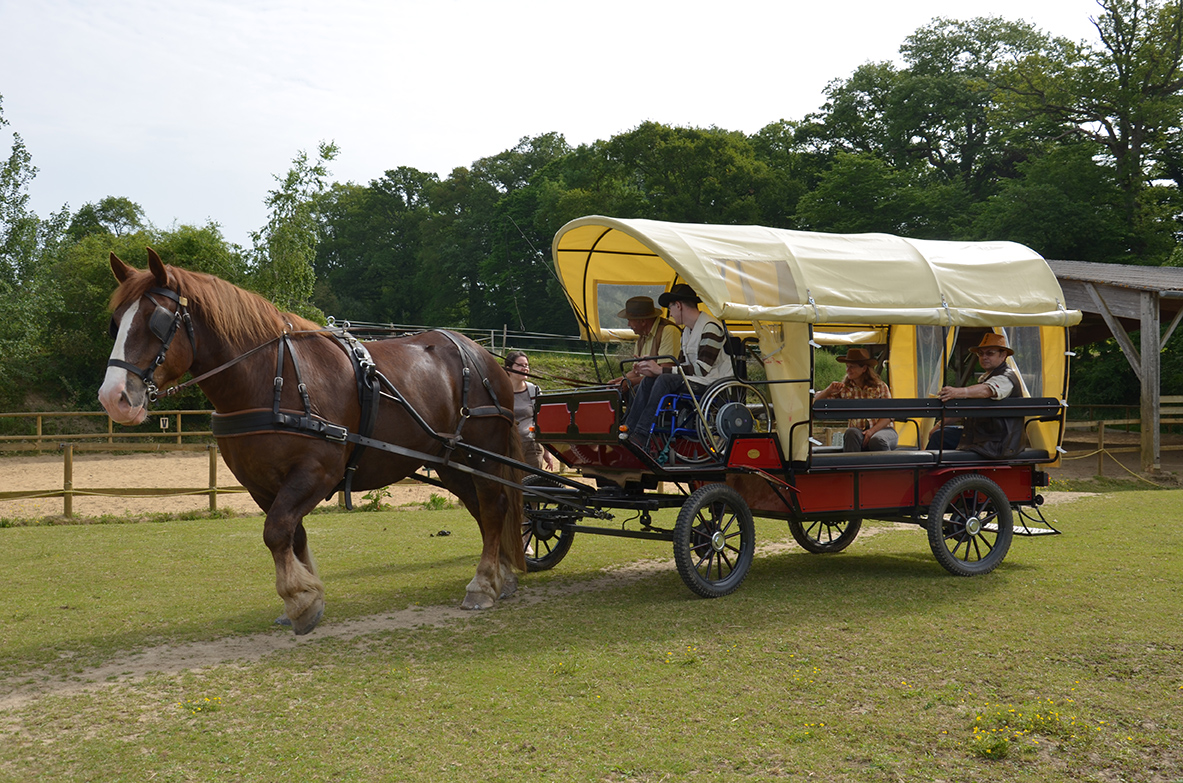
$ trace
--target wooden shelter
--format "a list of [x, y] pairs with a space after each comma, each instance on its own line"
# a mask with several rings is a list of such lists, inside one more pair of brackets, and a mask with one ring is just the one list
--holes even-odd
[[[1114, 337], [1141, 384], [1140, 420], [1149, 426], [1141, 426], [1141, 465], [1144, 472], [1157, 472], [1161, 466], [1160, 419], [1161, 384], [1161, 352], [1183, 316], [1183, 268], [1128, 265], [1056, 260], [1047, 260], [1058, 280], [1068, 308], [1082, 312], [1083, 320], [1071, 329], [1072, 345], [1082, 345]], [[1140, 331], [1139, 344], [1135, 345], [1128, 332]], [[1165, 332], [1160, 328], [1165, 321], [1169, 324]]]

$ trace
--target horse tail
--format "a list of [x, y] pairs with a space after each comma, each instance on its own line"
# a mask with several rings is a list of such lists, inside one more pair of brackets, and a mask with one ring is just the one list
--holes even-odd
[[[517, 487], [503, 486], [503, 492], [509, 506], [501, 532], [501, 548], [509, 555], [509, 559], [514, 568], [522, 572], [526, 571], [525, 551], [522, 536], [522, 527], [524, 523], [524, 503], [522, 490]], [[521, 464], [525, 458], [521, 440], [516, 427], [511, 424], [508, 429], [506, 456]], [[523, 478], [523, 471], [511, 465], [501, 465], [501, 477], [520, 485]]]

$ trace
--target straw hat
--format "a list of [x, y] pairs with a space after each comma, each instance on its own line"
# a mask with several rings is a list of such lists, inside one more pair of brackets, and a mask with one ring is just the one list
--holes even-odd
[[968, 350], [976, 355], [984, 348], [996, 348], [1005, 352], [1006, 356], [1011, 356], [1014, 352], [1007, 344], [1005, 336], [1001, 334], [991, 332], [984, 335], [979, 345]]
[[850, 348], [844, 356], [837, 357], [837, 361], [843, 363], [849, 363], [869, 365], [874, 362], [867, 350], [862, 348]]
[[638, 296], [627, 299], [625, 308], [618, 312], [617, 317], [631, 320], [635, 319], [640, 320], [656, 318], [661, 316], [661, 311], [655, 307], [654, 303], [651, 297], [645, 296]]

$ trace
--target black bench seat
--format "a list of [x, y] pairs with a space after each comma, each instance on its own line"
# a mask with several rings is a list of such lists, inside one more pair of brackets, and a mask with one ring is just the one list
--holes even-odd
[[1040, 464], [1052, 461], [1047, 450], [1028, 448], [1015, 457], [1007, 460], [989, 460], [972, 451], [956, 449], [941, 452], [916, 449], [846, 453], [830, 450], [838, 447], [814, 447], [811, 467], [815, 469], [876, 468], [895, 467], [921, 467], [943, 465], [983, 464], [987, 465], [1008, 464]]

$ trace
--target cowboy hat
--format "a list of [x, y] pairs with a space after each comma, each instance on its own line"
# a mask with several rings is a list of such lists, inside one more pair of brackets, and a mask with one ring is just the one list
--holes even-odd
[[698, 304], [703, 300], [696, 294], [692, 287], [683, 283], [675, 285], [668, 291], [660, 295], [658, 301], [661, 307], [668, 307], [672, 301], [681, 301], [693, 304]]
[[862, 348], [850, 348], [844, 356], [837, 357], [837, 361], [843, 363], [866, 364], [872, 364], [874, 361], [867, 350]]
[[984, 335], [979, 345], [969, 349], [970, 352], [976, 355], [984, 348], [996, 348], [1005, 352], [1006, 356], [1011, 356], [1014, 352], [1007, 344], [1005, 336], [1001, 334], [991, 332]]
[[645, 296], [638, 296], [627, 299], [625, 308], [617, 313], [617, 317], [631, 320], [635, 319], [640, 320], [656, 318], [661, 316], [661, 311], [655, 307], [654, 303], [651, 297]]

